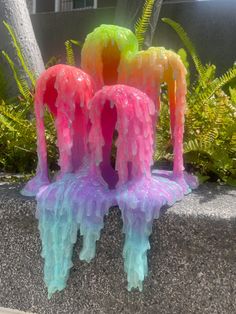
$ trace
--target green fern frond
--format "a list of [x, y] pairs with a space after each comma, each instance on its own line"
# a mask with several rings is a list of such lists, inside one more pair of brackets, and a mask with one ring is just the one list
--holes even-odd
[[141, 18], [139, 18], [135, 25], [135, 34], [137, 38], [140, 50], [142, 48], [144, 40], [144, 36], [148, 28], [148, 27], [152, 13], [153, 8], [155, 1], [156, 0], [146, 0], [144, 4]]
[[236, 104], [236, 88], [233, 88], [229, 87], [230, 96], [233, 103]]
[[[214, 122], [215, 120], [215, 125], [218, 129], [222, 127], [220, 126], [226, 125], [228, 130], [228, 124], [226, 121], [236, 114], [236, 110], [230, 102], [230, 100], [227, 95], [223, 96], [228, 99], [223, 99], [218, 103], [216, 108], [215, 109], [215, 115]], [[231, 128], [233, 132], [233, 125], [231, 125]]]
[[5, 116], [0, 113], [0, 122], [12, 132], [16, 132], [17, 131], [14, 127], [13, 123], [10, 122]]
[[216, 66], [213, 64], [208, 64], [204, 66], [202, 75], [196, 83], [195, 88], [195, 92], [197, 93], [202, 92], [202, 89], [204, 89], [208, 87], [209, 83], [213, 81], [215, 77]]
[[231, 152], [235, 154], [236, 152], [236, 132], [234, 132], [232, 136], [230, 144], [230, 148]]
[[207, 83], [210, 81], [214, 79], [216, 70], [216, 66], [213, 64], [207, 64], [206, 66], [205, 64], [204, 71], [203, 76], [202, 76], [200, 81], [204, 81], [202, 82]]
[[66, 63], [69, 65], [75, 66], [76, 65], [74, 53], [73, 46], [74, 45], [81, 48], [83, 47], [83, 44], [80, 42], [76, 40], [72, 39], [65, 41], [66, 55]]
[[83, 47], [83, 43], [80, 42], [80, 41], [72, 39], [68, 40], [74, 45], [81, 48]]
[[190, 84], [190, 70], [189, 72], [190, 67], [187, 56], [187, 53], [185, 49], [184, 48], [180, 48], [177, 52], [178, 55], [180, 56], [181, 60], [183, 63], [187, 71], [186, 78], [187, 85], [189, 88]]
[[48, 68], [53, 66], [57, 64], [60, 64], [61, 62], [61, 58], [57, 56], [52, 56], [47, 62], [45, 65], [45, 69], [49, 69]]
[[68, 41], [65, 41], [66, 57], [66, 63], [69, 65], [73, 66], [75, 65], [75, 61], [74, 52], [72, 46], [72, 44], [70, 40], [66, 40]]
[[232, 67], [234, 68], [230, 68], [226, 73], [221, 76], [217, 78], [210, 84], [209, 83], [209, 87], [204, 90], [200, 95], [199, 93], [199, 99], [204, 102], [206, 100], [210, 98], [221, 88], [228, 83], [233, 79], [236, 78], [236, 68]]
[[14, 78], [17, 85], [19, 91], [22, 96], [26, 99], [28, 99], [30, 95], [30, 91], [27, 82], [21, 78], [20, 77], [14, 63], [7, 53], [4, 51], [2, 51], [3, 56], [4, 56], [8, 63], [13, 73]]
[[21, 127], [26, 128], [29, 124], [30, 122], [21, 118], [21, 114], [15, 111], [12, 114], [12, 110], [9, 108], [7, 107], [10, 107], [3, 102], [0, 105], [0, 112], [1, 116], [10, 121], [14, 122], [14, 125], [18, 125], [19, 129], [23, 128]]
[[[28, 125], [22, 122], [24, 121], [20, 121], [19, 116], [18, 118], [16, 114], [13, 119], [11, 113], [7, 112], [7, 110], [2, 108], [5, 106], [1, 105], [0, 106], [0, 123], [6, 127], [9, 131], [14, 132], [18, 132], [20, 135], [22, 132], [22, 128], [26, 128], [27, 126]], [[5, 107], [7, 107], [6, 105]]]
[[187, 153], [195, 151], [198, 152], [207, 153], [209, 155], [213, 154], [212, 153], [212, 145], [207, 142], [196, 140], [198, 139], [193, 139], [195, 140], [189, 140], [188, 142], [184, 143], [184, 153]]
[[21, 49], [18, 43], [14, 32], [12, 28], [7, 22], [3, 21], [4, 26], [5, 26], [9, 33], [13, 42], [13, 44], [20, 62], [25, 72], [28, 76], [33, 86], [35, 86], [35, 78], [33, 74], [29, 69], [24, 59], [23, 55], [21, 51]]
[[204, 138], [203, 136], [203, 140], [205, 147], [206, 147], [210, 146], [213, 142], [214, 143], [218, 136], [218, 130], [215, 128], [212, 129], [208, 132], [207, 133], [205, 136]]
[[167, 18], [162, 18], [162, 21], [167, 24], [174, 29], [177, 34], [182, 41], [186, 48], [190, 54], [197, 70], [200, 76], [203, 76], [204, 72], [204, 67], [200, 59], [197, 54], [196, 50], [193, 44], [185, 31], [180, 24], [176, 22], [171, 19]]
[[[5, 102], [1, 100], [0, 107], [0, 124], [4, 125], [10, 132], [17, 132], [19, 137], [19, 135], [25, 137], [25, 139], [32, 136], [33, 128], [33, 124], [28, 120], [22, 118], [21, 115], [21, 111], [17, 111], [12, 105], [5, 104]], [[28, 129], [31, 128], [31, 130]]]
[[231, 67], [233, 68], [229, 68], [224, 74], [217, 78], [218, 81], [221, 86], [221, 87], [228, 83], [233, 79], [236, 78], [236, 67]]

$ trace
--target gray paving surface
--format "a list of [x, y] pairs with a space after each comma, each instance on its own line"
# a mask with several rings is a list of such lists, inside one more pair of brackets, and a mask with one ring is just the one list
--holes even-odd
[[74, 262], [67, 288], [62, 292], [55, 295], [51, 300], [47, 300], [47, 293], [43, 282], [41, 250], [37, 222], [34, 217], [35, 207], [34, 201], [19, 196], [19, 185], [10, 185], [2, 184], [0, 188], [0, 306], [39, 313], [65, 313], [119, 313], [202, 314], [209, 313], [232, 314], [236, 313], [236, 192], [233, 188], [212, 184], [206, 184], [167, 211], [154, 225], [151, 240], [151, 250], [149, 254], [149, 276], [145, 281], [143, 293], [135, 291], [130, 293], [126, 291], [126, 279], [123, 271], [122, 250], [123, 237], [121, 233], [122, 222], [118, 210], [113, 209], [106, 220], [104, 230], [101, 239], [98, 244], [96, 258], [89, 264], [79, 261], [78, 257], [81, 241], [77, 243], [74, 253]]

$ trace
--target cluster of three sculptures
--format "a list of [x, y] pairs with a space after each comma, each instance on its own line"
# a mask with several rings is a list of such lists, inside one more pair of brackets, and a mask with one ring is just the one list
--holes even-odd
[[[128, 289], [137, 288], [142, 291], [143, 281], [148, 272], [147, 251], [150, 247], [149, 241], [153, 220], [159, 217], [161, 207], [165, 205], [170, 206], [180, 199], [198, 185], [195, 177], [184, 172], [183, 161], [183, 140], [186, 85], [186, 70], [178, 55], [163, 48], [152, 47], [145, 51], [139, 51], [136, 37], [130, 30], [112, 25], [101, 25], [88, 35], [82, 50], [81, 69], [65, 65], [57, 65], [46, 70], [37, 81], [35, 96], [35, 111], [37, 127], [38, 166], [36, 176], [27, 183], [21, 194], [37, 197], [37, 215], [42, 243], [42, 255], [45, 259], [44, 268], [44, 279], [48, 289], [49, 297], [55, 292], [65, 288], [72, 262], [73, 246], [77, 239], [78, 230], [83, 237], [83, 247], [80, 253], [80, 259], [88, 262], [95, 256], [96, 242], [99, 238], [103, 225], [104, 217], [112, 206], [118, 206], [122, 214], [125, 242], [123, 252], [125, 270], [127, 274]], [[151, 171], [155, 144], [156, 123], [160, 107], [160, 92], [163, 81], [167, 84], [170, 110], [170, 120], [174, 158], [172, 171], [157, 170]], [[44, 119], [45, 104], [55, 119], [60, 171], [53, 180], [49, 179], [48, 171]], [[116, 151], [115, 168], [111, 161], [111, 156], [115, 132], [117, 137], [115, 141]]]

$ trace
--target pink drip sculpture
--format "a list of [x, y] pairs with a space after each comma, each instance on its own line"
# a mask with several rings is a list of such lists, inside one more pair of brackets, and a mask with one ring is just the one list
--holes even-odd
[[[147, 251], [150, 247], [149, 241], [153, 220], [159, 217], [160, 209], [164, 206], [171, 206], [198, 185], [195, 177], [184, 172], [183, 161], [183, 141], [186, 86], [185, 81], [185, 69], [178, 55], [163, 48], [152, 47], [146, 51], [138, 51], [137, 40], [131, 31], [117, 26], [103, 25], [94, 30], [86, 39], [82, 53], [82, 70], [68, 65], [56, 65], [45, 71], [37, 81], [35, 97], [35, 112], [37, 125], [38, 149], [38, 164], [36, 176], [28, 182], [21, 194], [28, 196], [36, 196], [37, 204], [37, 215], [42, 243], [42, 255], [44, 259], [44, 278], [48, 291], [49, 297], [54, 293], [65, 288], [72, 262], [73, 246], [77, 239], [78, 231], [83, 237], [83, 247], [80, 253], [80, 259], [88, 262], [95, 257], [96, 241], [100, 238], [104, 217], [114, 205], [121, 209], [125, 239], [123, 252], [125, 273], [127, 273], [128, 289], [137, 288], [142, 291], [143, 281], [148, 272]], [[174, 159], [173, 171], [152, 170], [155, 141], [155, 128], [160, 106], [160, 89], [163, 82], [167, 82], [170, 105], [170, 114]], [[44, 121], [45, 104], [55, 119], [60, 171], [54, 180], [49, 180]], [[110, 161], [116, 150], [115, 165]]]

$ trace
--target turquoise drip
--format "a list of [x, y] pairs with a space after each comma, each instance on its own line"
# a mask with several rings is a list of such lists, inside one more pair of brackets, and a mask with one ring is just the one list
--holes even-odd
[[[67, 206], [63, 206], [63, 209], [54, 208], [50, 211], [44, 210], [40, 210], [39, 222], [39, 226], [42, 243], [42, 256], [45, 260], [44, 269], [44, 279], [45, 283], [48, 288], [48, 295], [49, 299], [56, 291], [62, 291], [66, 286], [67, 280], [69, 276], [69, 271], [72, 266], [72, 258], [73, 246], [77, 239], [78, 224], [74, 218], [71, 209]], [[57, 214], [60, 210], [61, 214]]]
[[103, 227], [103, 218], [100, 223], [95, 224], [91, 222], [88, 221], [81, 224], [80, 232], [83, 237], [83, 247], [80, 253], [80, 260], [85, 260], [83, 261], [89, 262], [95, 257], [96, 251], [96, 241], [100, 239], [100, 234]]
[[[77, 232], [79, 227], [78, 220], [72, 213], [73, 211], [70, 206], [60, 206], [50, 211], [40, 209], [39, 222], [39, 227], [42, 243], [42, 256], [45, 260], [44, 269], [44, 279], [45, 283], [48, 288], [48, 297], [50, 298], [52, 294], [65, 288], [69, 274], [70, 269], [73, 265], [72, 260], [73, 246], [77, 239]], [[80, 222], [80, 230], [83, 237], [83, 247], [80, 253], [80, 259], [89, 262], [95, 257], [96, 247], [96, 242], [100, 237], [101, 230], [103, 226], [103, 215], [99, 220], [99, 222], [95, 223], [93, 222], [85, 215]]]
[[[76, 193], [77, 188], [81, 186], [81, 181], [73, 175], [66, 175], [63, 179], [48, 186], [37, 196], [37, 216], [39, 220], [39, 227], [42, 244], [42, 256], [45, 260], [44, 269], [44, 280], [48, 290], [48, 295], [49, 299], [56, 291], [62, 291], [66, 286], [67, 280], [69, 276], [70, 269], [73, 265], [72, 260], [73, 246], [77, 239], [77, 235], [78, 229], [83, 237], [83, 247], [80, 254], [80, 259], [89, 262], [95, 257], [96, 247], [96, 242], [100, 237], [101, 230], [104, 224], [103, 221], [104, 215], [110, 207], [109, 202], [104, 202], [104, 197], [97, 197], [94, 189], [93, 194], [96, 201], [91, 201], [91, 196], [86, 202], [86, 194], [81, 190], [78, 196]], [[90, 182], [88, 183], [92, 189]]]
[[142, 291], [143, 287], [143, 282], [148, 273], [147, 252], [150, 248], [149, 237], [151, 233], [152, 229], [152, 223], [153, 219], [148, 220], [144, 212], [139, 212], [134, 214], [135, 210], [129, 209], [123, 212], [123, 217], [125, 214], [124, 224], [125, 242], [123, 252], [124, 264], [124, 268], [127, 275], [128, 286], [127, 288], [129, 291], [136, 288]]

